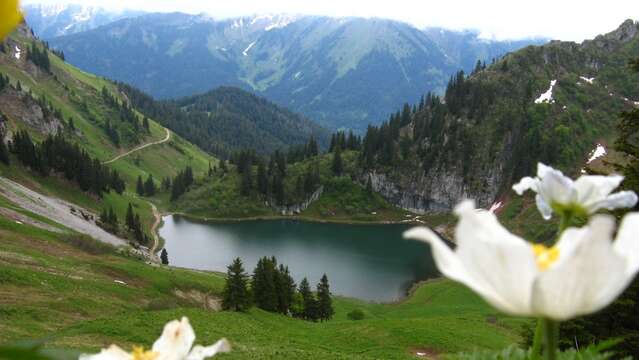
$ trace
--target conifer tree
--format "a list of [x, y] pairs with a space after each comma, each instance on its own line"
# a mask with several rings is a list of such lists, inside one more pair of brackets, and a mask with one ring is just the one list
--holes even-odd
[[241, 175], [242, 176], [241, 181], [240, 191], [241, 195], [246, 196], [250, 195], [253, 186], [251, 166], [250, 167], [249, 163], [246, 163], [241, 166], [242, 170]]
[[126, 222], [126, 226], [128, 230], [133, 230], [135, 225], [135, 218], [133, 210], [132, 205], [133, 204], [129, 203], [127, 210], [125, 222]]
[[145, 195], [145, 191], [141, 175], [139, 175], [137, 180], [136, 191], [139, 196], [143, 196]]
[[161, 263], [164, 265], [169, 265], [169, 262], [168, 253], [166, 249], [167, 248], [163, 248], [161, 252], [160, 259], [161, 257]]
[[275, 198], [276, 203], [280, 205], [284, 204], [286, 196], [284, 186], [283, 180], [280, 174], [276, 171], [274, 175], [273, 174], [272, 187], [272, 192]]
[[254, 271], [252, 281], [252, 287], [254, 302], [258, 308], [268, 311], [273, 312], [277, 311], [278, 302], [274, 279], [275, 266], [272, 260], [266, 257], [262, 257], [258, 262]]
[[150, 132], [150, 127], [148, 118], [145, 116], [143, 119], [143, 126], [146, 131], [146, 132]]
[[303, 300], [303, 311], [302, 315], [304, 319], [309, 320], [315, 321], [317, 318], [317, 301], [311, 290], [308, 280], [305, 277], [300, 283], [299, 288], [299, 292]]
[[288, 314], [293, 303], [296, 290], [296, 285], [293, 278], [290, 274], [288, 267], [280, 263], [277, 273], [276, 282], [276, 286], [278, 298], [278, 312], [284, 314]]
[[269, 187], [267, 172], [264, 164], [261, 160], [258, 165], [257, 176], [257, 186], [258, 190], [262, 195], [266, 195], [268, 192], [268, 185]]
[[228, 266], [227, 271], [227, 276], [225, 286], [223, 292], [222, 308], [226, 310], [239, 311], [245, 311], [249, 309], [251, 303], [250, 294], [247, 287], [248, 281], [248, 276], [245, 272], [242, 262], [240, 258], [236, 258], [231, 265]]
[[4, 142], [4, 137], [2, 133], [0, 133], [0, 162], [4, 163], [5, 165], [9, 165], [10, 163], [9, 153], [7, 147]]
[[144, 184], [144, 191], [147, 197], [148, 196], [153, 196], [155, 195], [157, 190], [151, 173], [148, 177]]
[[113, 209], [113, 207], [110, 207], [108, 214], [108, 223], [113, 226], [117, 226], [118, 224], [118, 219], [116, 214]]
[[333, 173], [337, 176], [341, 176], [343, 172], [343, 162], [341, 154], [341, 149], [338, 145], [335, 150], [333, 155], [332, 168]]
[[317, 317], [322, 321], [326, 321], [331, 319], [334, 313], [329, 285], [327, 276], [328, 275], [324, 274], [321, 279], [317, 286]]

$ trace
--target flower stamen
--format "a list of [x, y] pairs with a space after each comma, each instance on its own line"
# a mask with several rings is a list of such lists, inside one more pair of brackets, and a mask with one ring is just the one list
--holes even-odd
[[139, 346], [134, 346], [133, 350], [131, 354], [133, 360], [154, 360], [158, 358], [159, 354], [159, 353], [149, 350], [145, 351], [143, 347]]
[[536, 261], [539, 270], [544, 271], [548, 269], [552, 264], [556, 262], [559, 258], [560, 253], [558, 248], [553, 246], [549, 248], [542, 244], [533, 244], [532, 248]]

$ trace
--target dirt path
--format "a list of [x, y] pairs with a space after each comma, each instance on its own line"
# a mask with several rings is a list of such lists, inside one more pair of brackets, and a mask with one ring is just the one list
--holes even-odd
[[26, 210], [47, 218], [80, 233], [88, 235], [97, 240], [117, 246], [126, 245], [126, 241], [107, 232], [99, 227], [95, 224], [96, 214], [80, 207], [62, 200], [44, 195], [27, 188], [22, 185], [3, 177], [0, 177], [0, 192], [12, 202]]
[[125, 153], [121, 154], [110, 160], [102, 163], [106, 165], [110, 164], [122, 158], [132, 154], [133, 153], [144, 149], [150, 146], [157, 145], [170, 141], [171, 133], [168, 129], [165, 128], [166, 133], [166, 137], [163, 139], [159, 141], [144, 144], [137, 147]]
[[161, 215], [158, 210], [156, 206], [152, 202], [148, 201], [148, 203], [151, 207], [155, 218], [155, 221], [151, 228], [151, 230], [154, 242], [150, 250], [150, 256], [154, 259], [159, 262], [160, 260], [156, 253], [158, 250], [159, 242], [158, 229], [157, 229], [160, 224], [162, 220]]

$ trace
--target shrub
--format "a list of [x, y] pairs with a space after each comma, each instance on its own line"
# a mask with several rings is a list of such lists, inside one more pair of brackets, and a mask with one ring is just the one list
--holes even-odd
[[359, 309], [355, 309], [348, 313], [347, 316], [350, 320], [355, 320], [353, 321], [359, 320], [363, 320], [365, 317], [365, 315], [363, 311]]

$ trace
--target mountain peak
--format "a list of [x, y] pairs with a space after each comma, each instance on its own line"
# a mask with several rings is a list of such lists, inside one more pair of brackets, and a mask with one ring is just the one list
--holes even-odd
[[631, 19], [627, 19], [615, 30], [606, 34], [600, 35], [591, 40], [587, 40], [582, 43], [585, 45], [591, 44], [599, 48], [610, 50], [627, 43], [638, 37], [639, 31], [639, 23]]

